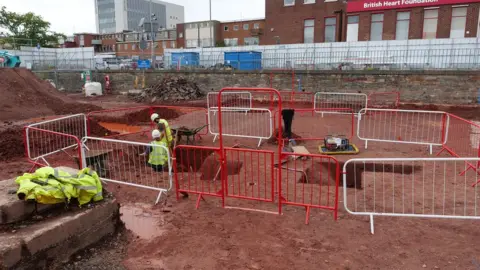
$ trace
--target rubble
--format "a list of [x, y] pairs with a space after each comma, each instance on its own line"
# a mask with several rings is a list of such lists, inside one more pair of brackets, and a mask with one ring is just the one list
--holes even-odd
[[204, 97], [205, 95], [200, 89], [196, 83], [189, 81], [183, 77], [166, 77], [162, 81], [152, 85], [148, 86], [141, 94], [133, 96], [133, 99], [138, 102], [149, 102], [154, 103], [160, 101], [178, 102], [183, 101], [194, 100], [199, 99]]

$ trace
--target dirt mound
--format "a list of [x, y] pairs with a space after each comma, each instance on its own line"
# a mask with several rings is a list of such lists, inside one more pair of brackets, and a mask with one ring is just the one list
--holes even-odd
[[68, 114], [85, 112], [102, 109], [96, 106], [85, 104], [79, 104], [56, 89], [48, 82], [40, 80], [36, 75], [27, 69], [17, 68], [13, 69], [9, 68], [0, 68], [0, 121], [9, 120], [20, 120], [50, 115]]
[[204, 97], [205, 95], [200, 89], [196, 83], [188, 81], [188, 80], [182, 77], [167, 77], [160, 82], [149, 86], [139, 95], [134, 96], [133, 99], [138, 102], [149, 102], [153, 103], [163, 101], [175, 102], [179, 102], [198, 99]]
[[13, 126], [9, 128], [0, 131], [0, 161], [5, 161], [8, 159], [15, 157], [20, 157], [25, 154], [25, 150], [23, 140], [23, 128], [19, 126]]

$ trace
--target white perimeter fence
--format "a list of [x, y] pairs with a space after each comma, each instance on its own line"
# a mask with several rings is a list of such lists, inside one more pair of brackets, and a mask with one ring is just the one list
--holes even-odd
[[[345, 109], [351, 109], [355, 113], [360, 113], [364, 114], [365, 112], [361, 110], [368, 108], [368, 97], [366, 94], [356, 93], [347, 93], [325, 92], [316, 92], [314, 98], [314, 108], [315, 112], [324, 114], [328, 113], [341, 114], [346, 114]], [[337, 111], [334, 109], [344, 109]]]
[[363, 109], [358, 113], [357, 137], [365, 142], [365, 148], [368, 148], [368, 141], [370, 141], [425, 145], [429, 146], [431, 155], [433, 146], [441, 146], [446, 142], [448, 134], [444, 134], [446, 122], [446, 113], [441, 111], [428, 111], [377, 109]]
[[[142, 143], [109, 139], [89, 137], [85, 137], [82, 141], [84, 145], [82, 152], [85, 164], [94, 168], [98, 173], [102, 181], [142, 188], [157, 191], [159, 191], [155, 204], [158, 203], [163, 193], [167, 193], [172, 187], [172, 164], [169, 149], [163, 146], [155, 145], [148, 143]], [[149, 147], [152, 152], [154, 147], [162, 148], [167, 157], [166, 163], [161, 167], [153, 167], [148, 164], [149, 155], [143, 155]]]
[[349, 214], [369, 216], [371, 233], [374, 233], [373, 216], [419, 217], [428, 218], [467, 219], [480, 219], [479, 213], [480, 187], [476, 183], [480, 180], [480, 175], [474, 170], [467, 170], [470, 163], [480, 163], [480, 158], [380, 158], [376, 159], [351, 159], [346, 162], [343, 169], [344, 205]]
[[[225, 111], [223, 106], [221, 110], [222, 120], [222, 136], [259, 139], [258, 147], [260, 146], [263, 139], [270, 139], [273, 134], [273, 119], [271, 110], [264, 108], [227, 108]], [[219, 127], [219, 119], [218, 110], [209, 110], [208, 115], [209, 131], [214, 137], [213, 141], [215, 141], [219, 135], [220, 132]]]

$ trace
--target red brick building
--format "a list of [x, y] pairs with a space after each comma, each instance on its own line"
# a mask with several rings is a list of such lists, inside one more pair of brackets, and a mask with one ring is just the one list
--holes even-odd
[[347, 41], [391, 40], [447, 38], [480, 37], [479, 26], [480, 0], [352, 0], [348, 1], [336, 0], [265, 0], [266, 9], [265, 33], [261, 45], [279, 44], [312, 43]]

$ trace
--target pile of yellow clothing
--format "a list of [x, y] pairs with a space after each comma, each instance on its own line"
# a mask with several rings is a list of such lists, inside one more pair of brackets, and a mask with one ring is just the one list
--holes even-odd
[[49, 167], [37, 169], [34, 174], [26, 173], [22, 176], [16, 178], [16, 183], [20, 185], [16, 193], [20, 200], [34, 200], [39, 203], [44, 204], [53, 204], [65, 202], [69, 203], [72, 198], [77, 198], [80, 206], [92, 201], [96, 202], [103, 199], [102, 188], [101, 182], [96, 172], [88, 168], [79, 171], [77, 175], [72, 175], [66, 172]]

